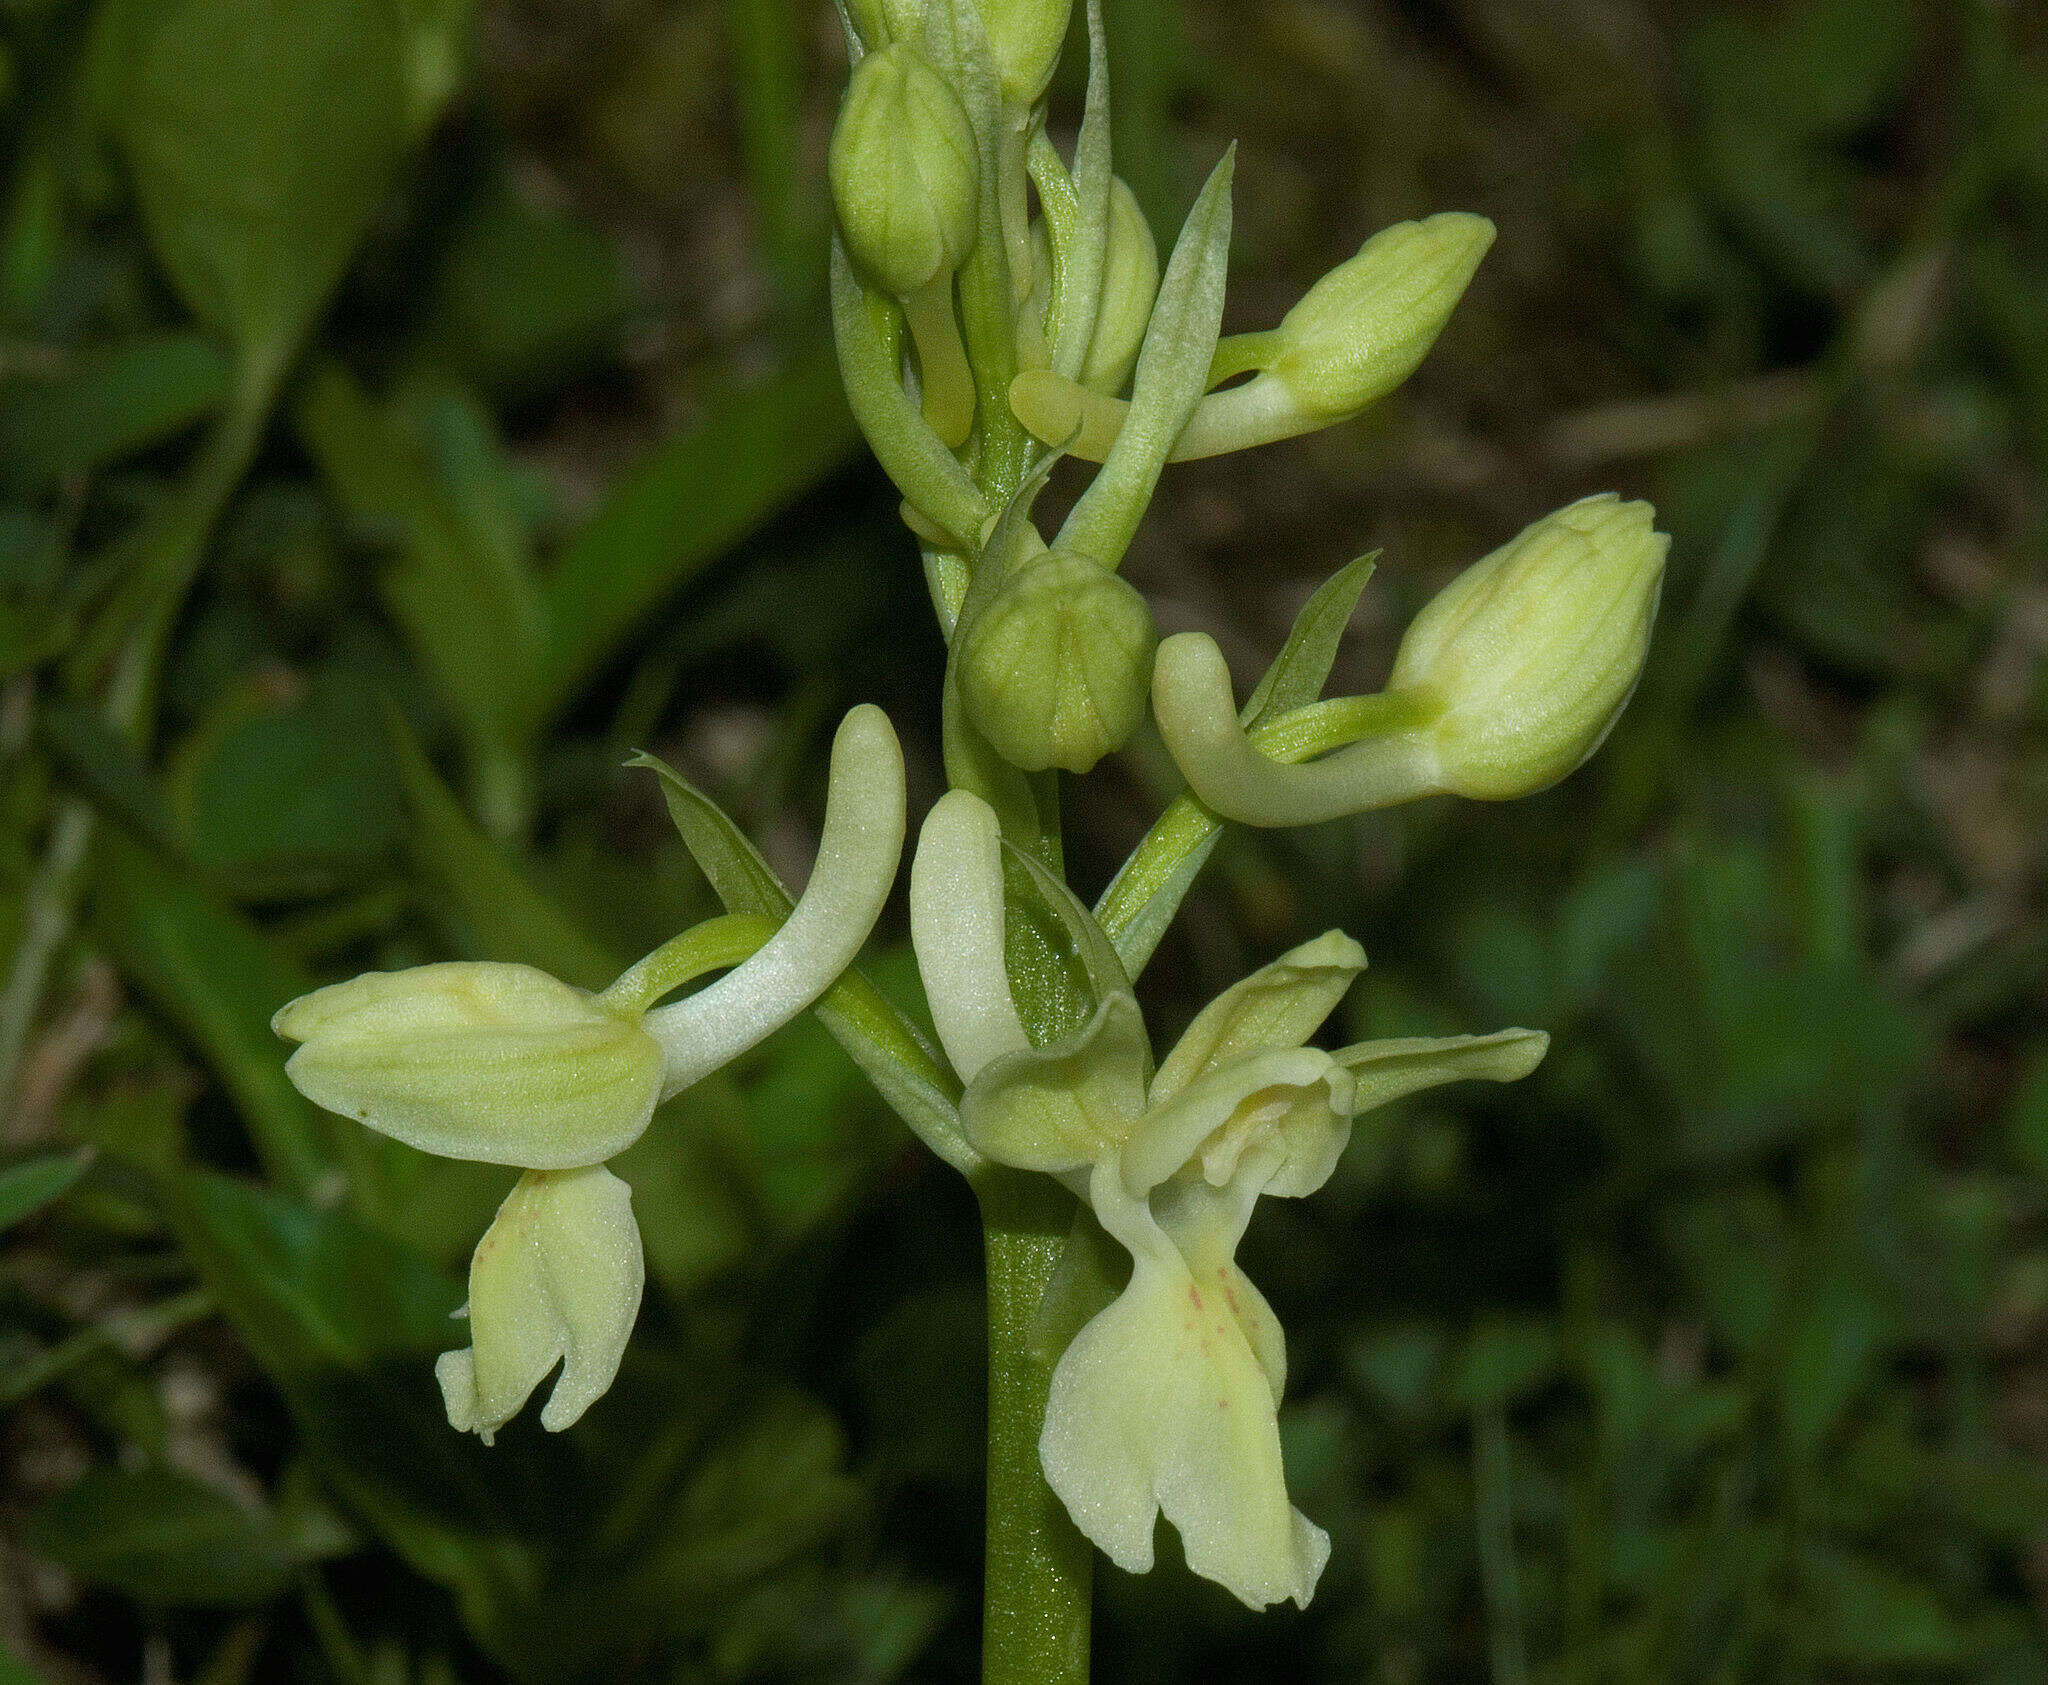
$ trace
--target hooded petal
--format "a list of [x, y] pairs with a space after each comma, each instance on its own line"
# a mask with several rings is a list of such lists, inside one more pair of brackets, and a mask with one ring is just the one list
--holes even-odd
[[1314, 1034], [1366, 966], [1365, 952], [1353, 939], [1339, 931], [1331, 931], [1296, 948], [1231, 986], [1200, 1012], [1163, 1063], [1152, 1085], [1151, 1098], [1155, 1105], [1170, 1098], [1194, 1078], [1232, 1058], [1264, 1049], [1302, 1046]]
[[1142, 1017], [1132, 995], [1117, 992], [1105, 999], [1083, 1029], [1044, 1049], [1025, 1048], [987, 1063], [966, 1089], [960, 1108], [963, 1131], [974, 1146], [995, 1161], [1018, 1168], [1060, 1174], [1095, 1162], [1123, 1141], [1143, 1112], [1148, 1049]]
[[289, 1002], [272, 1020], [277, 1034], [302, 1043], [285, 1065], [288, 1078], [313, 1102], [428, 1152], [462, 1159], [551, 1169], [593, 1164], [624, 1149], [644, 1131], [661, 1089], [663, 1054], [637, 1020], [530, 966], [456, 962], [360, 976]]
[[628, 1186], [601, 1166], [568, 1171], [530, 1172], [517, 1183], [476, 1250], [470, 1271], [470, 1349], [446, 1352], [435, 1366], [451, 1425], [490, 1441], [559, 1359], [563, 1369], [540, 1419], [549, 1432], [570, 1427], [612, 1384], [638, 1311], [644, 1283], [644, 1259]]
[[1054, 1372], [1040, 1447], [1046, 1477], [1083, 1533], [1124, 1570], [1143, 1573], [1153, 1565], [1153, 1530], [1162, 1511], [1180, 1532], [1188, 1565], [1256, 1609], [1288, 1597], [1306, 1607], [1328, 1555], [1328, 1537], [1290, 1506], [1286, 1492], [1271, 1380], [1222, 1290], [1200, 1284], [1143, 1203], [1124, 1190], [1113, 1163], [1105, 1163], [1092, 1177], [1093, 1203], [1106, 1228], [1133, 1250], [1134, 1275], [1122, 1295], [1075, 1336]]
[[817, 1001], [853, 962], [874, 926], [894, 882], [905, 828], [904, 773], [900, 747], [885, 713], [870, 704], [849, 711], [834, 739], [825, 819], [812, 876], [785, 922], [752, 956], [716, 982], [670, 1006], [656, 1008], [642, 1021], [667, 1058], [663, 1097], [676, 1094], [759, 1043]]
[[992, 808], [971, 792], [954, 789], [936, 803], [923, 824], [911, 870], [910, 901], [913, 948], [940, 1041], [962, 1082], [970, 1082], [989, 1061], [1030, 1047], [1010, 990], [1004, 959], [1005, 919], [1000, 825]]
[[1199, 1159], [1201, 1174], [1217, 1186], [1233, 1179], [1247, 1150], [1271, 1140], [1283, 1147], [1275, 1184], [1265, 1190], [1290, 1196], [1308, 1193], [1325, 1181], [1349, 1139], [1352, 1080], [1330, 1054], [1310, 1047], [1279, 1047], [1241, 1055], [1207, 1070], [1167, 1102], [1149, 1109], [1126, 1143], [1121, 1158], [1123, 1180], [1133, 1194], [1143, 1196]]

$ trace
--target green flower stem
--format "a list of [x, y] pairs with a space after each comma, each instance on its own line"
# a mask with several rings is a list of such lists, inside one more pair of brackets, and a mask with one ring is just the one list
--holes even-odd
[[988, 1470], [983, 1658], [983, 1685], [1084, 1685], [1088, 1678], [1092, 1552], [1043, 1478], [1038, 1448], [1052, 1368], [1032, 1347], [1029, 1331], [1066, 1239], [1073, 1212], [1073, 1198], [1049, 1178], [992, 1168], [976, 1180], [985, 1229], [989, 1355]]

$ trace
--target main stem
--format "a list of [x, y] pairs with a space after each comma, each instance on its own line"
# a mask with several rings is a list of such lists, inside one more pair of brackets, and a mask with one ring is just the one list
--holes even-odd
[[991, 1168], [976, 1179], [985, 1231], [989, 1364], [987, 1508], [983, 1659], [983, 1685], [1086, 1685], [1089, 1675], [1092, 1551], [1044, 1480], [1039, 1445], [1052, 1367], [1030, 1349], [1031, 1324], [1066, 1239], [1073, 1212], [1073, 1199], [1048, 1177]]

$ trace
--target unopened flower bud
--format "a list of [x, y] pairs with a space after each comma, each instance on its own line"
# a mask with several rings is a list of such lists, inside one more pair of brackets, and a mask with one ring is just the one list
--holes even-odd
[[840, 224], [852, 258], [887, 292], [906, 298], [957, 269], [975, 243], [978, 155], [971, 123], [955, 92], [913, 45], [900, 41], [866, 55], [854, 69], [829, 148], [828, 173]]
[[1392, 226], [1371, 237], [1352, 258], [1320, 279], [1285, 317], [1274, 335], [1281, 349], [1268, 366], [1306, 412], [1332, 420], [1357, 412], [1404, 381], [1433, 346], [1495, 236], [1492, 223], [1481, 216], [1453, 212]]
[[993, 59], [996, 64], [1002, 98], [1011, 106], [1031, 106], [1044, 93], [1057, 66], [1069, 21], [1072, 0], [977, 0]]
[[1020, 567], [967, 629], [961, 653], [962, 696], [970, 719], [1001, 756], [1029, 772], [1053, 767], [1081, 774], [1128, 740], [1143, 714], [1156, 636], [1149, 609], [1133, 586], [1085, 555], [1055, 547]]
[[1669, 538], [1653, 529], [1652, 507], [1607, 493], [1585, 498], [1543, 518], [1454, 580], [1418, 615], [1403, 639], [1390, 680], [1389, 691], [1431, 699], [1442, 708], [1429, 731], [1444, 788], [1472, 797], [1501, 800], [1536, 792], [1569, 774], [1599, 746], [1632, 692], [1644, 662], [1658, 600]]
[[1114, 396], [1127, 381], [1138, 356], [1158, 292], [1160, 268], [1157, 246], [1151, 229], [1130, 188], [1121, 178], [1112, 178], [1100, 304], [1088, 353], [1081, 374], [1081, 383], [1099, 393]]
[[[1275, 329], [1221, 339], [1207, 375], [1212, 388], [1175, 438], [1171, 460], [1194, 460], [1291, 438], [1351, 417], [1405, 381], [1433, 345], [1494, 237], [1487, 219], [1464, 213], [1445, 213], [1383, 229], [1346, 262], [1319, 280]], [[1126, 407], [1093, 381], [1071, 382], [1045, 370], [1026, 369], [1012, 382], [1011, 408], [1034, 436], [1087, 460], [1104, 460], [1126, 420]], [[1247, 372], [1255, 378], [1224, 385]]]
[[542, 1426], [553, 1432], [570, 1426], [612, 1385], [638, 1311], [644, 1286], [644, 1256], [628, 1186], [601, 1166], [562, 1171], [530, 1171], [517, 1183], [474, 1252], [469, 1279], [470, 1348], [444, 1353], [435, 1366], [450, 1424], [460, 1431], [474, 1431], [488, 1444], [559, 1360], [563, 1370], [542, 1413]]
[[289, 1002], [272, 1020], [275, 1033], [301, 1043], [285, 1067], [290, 1080], [313, 1102], [427, 1152], [476, 1161], [553, 1169], [594, 1164], [622, 1150], [644, 1131], [661, 1091], [665, 1064], [663, 1049], [634, 1013], [619, 1011], [539, 970], [518, 964], [452, 962], [360, 976]]

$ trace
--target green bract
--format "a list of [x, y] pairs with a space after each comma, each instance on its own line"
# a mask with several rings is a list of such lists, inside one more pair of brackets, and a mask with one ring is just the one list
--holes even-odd
[[1365, 965], [1357, 944], [1336, 931], [1303, 945], [1227, 991], [1201, 1013], [1154, 1074], [1139, 1009], [1126, 986], [1110, 988], [1085, 1026], [1047, 1047], [1028, 1043], [1003, 970], [1003, 874], [995, 817], [975, 796], [954, 790], [934, 809], [921, 836], [912, 878], [913, 944], [943, 1044], [967, 1084], [959, 1113], [972, 1144], [996, 1163], [1062, 1176], [1133, 1259], [1129, 1285], [1073, 1338], [1054, 1369], [1039, 1450], [1046, 1477], [1084, 1534], [1127, 1571], [1148, 1570], [1160, 1512], [1178, 1528], [1189, 1565], [1256, 1608], [1288, 1598], [1306, 1606], [1328, 1554], [1328, 1538], [1288, 1502], [1276, 1418], [1285, 1378], [1284, 1338], [1269, 1307], [1235, 1264], [1235, 1252], [1258, 1196], [1303, 1197], [1329, 1179], [1360, 1111], [1415, 1088], [1471, 1076], [1511, 1081], [1536, 1065], [1548, 1038], [1524, 1030], [1427, 1042], [1368, 1043], [1333, 1054], [1305, 1045]]
[[1443, 708], [1431, 732], [1446, 789], [1475, 798], [1503, 799], [1534, 793], [1570, 773], [1600, 745], [1634, 689], [1647, 652], [1669, 540], [1653, 529], [1653, 509], [1608, 493], [1589, 497], [1543, 518], [1462, 574], [1424, 608], [1402, 640], [1389, 688], [1437, 699]]
[[636, 1020], [529, 966], [488, 962], [454, 962], [358, 977], [297, 999], [274, 1015], [273, 1030], [302, 1044], [287, 1062], [287, 1076], [314, 1102], [428, 1152], [486, 1162], [549, 1168], [594, 1164], [624, 1149], [644, 1131], [661, 1091], [664, 1051]]
[[828, 170], [835, 205], [846, 246], [858, 265], [889, 293], [905, 298], [958, 268], [975, 243], [979, 165], [973, 127], [957, 96], [917, 48], [899, 40], [864, 57], [854, 71], [830, 144]]
[[974, 724], [1005, 759], [1031, 772], [1053, 767], [1081, 774], [1127, 741], [1143, 716], [1156, 637], [1149, 608], [1133, 586], [1084, 555], [1055, 547], [1022, 564], [962, 632], [962, 695]]
[[470, 1348], [446, 1352], [435, 1365], [450, 1423], [459, 1430], [477, 1432], [487, 1445], [559, 1360], [563, 1371], [541, 1415], [543, 1427], [557, 1432], [573, 1424], [612, 1384], [637, 1314], [644, 1283], [643, 1249], [627, 1185], [601, 1167], [562, 1171], [530, 1171], [518, 1181], [475, 1250], [469, 1277]]

